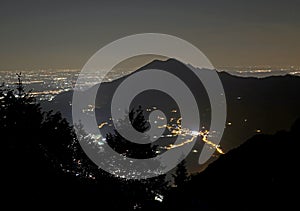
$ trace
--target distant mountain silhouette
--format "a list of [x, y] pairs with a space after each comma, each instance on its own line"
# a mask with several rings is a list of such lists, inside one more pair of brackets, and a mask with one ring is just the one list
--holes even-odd
[[220, 209], [229, 210], [269, 210], [281, 206], [285, 209], [290, 210], [298, 205], [297, 194], [300, 183], [298, 174], [300, 137], [300, 118], [293, 125], [289, 131], [282, 131], [278, 132], [274, 135], [257, 135], [248, 140], [238, 148], [233, 150], [226, 154], [221, 156], [218, 160], [208, 166], [205, 171], [193, 177], [192, 180], [183, 187], [174, 191], [165, 202], [168, 209], [177, 208], [184, 208], [188, 210], [198, 210], [197, 205], [204, 207], [203, 210], [216, 210]]
[[[243, 78], [231, 75], [225, 72], [219, 72], [218, 74], [223, 84], [227, 101], [227, 125], [221, 143], [222, 146], [226, 152], [238, 146], [258, 132], [270, 134], [282, 129], [286, 129], [295, 121], [296, 117], [300, 116], [300, 99], [296, 96], [300, 96], [300, 78], [295, 76], [277, 76], [265, 78]], [[209, 129], [210, 119], [210, 105], [207, 94], [204, 87], [184, 64], [174, 59], [170, 59], [166, 61], [155, 60], [136, 71], [142, 71], [146, 69], [158, 69], [165, 70], [177, 76], [187, 84], [192, 91], [200, 109], [201, 125]], [[91, 89], [98, 89], [96, 104], [96, 112], [99, 123], [107, 121], [110, 116], [110, 105], [113, 94], [118, 86], [123, 80], [131, 75], [131, 74], [110, 82], [102, 83], [100, 87], [96, 86]], [[139, 104], [144, 108], [150, 108], [154, 106], [164, 111], [167, 116], [172, 116], [171, 109], [178, 108], [176, 104], [168, 95], [155, 91], [151, 91], [138, 95], [132, 103], [132, 107], [138, 107]], [[44, 108], [62, 112], [62, 115], [71, 121], [71, 111], [72, 91], [57, 95], [52, 102], [43, 104]], [[195, 160], [200, 156], [196, 153], [192, 153], [188, 160]], [[104, 127], [101, 131], [105, 134], [111, 132], [113, 128]], [[188, 164], [191, 171], [199, 171], [198, 167], [194, 165], [190, 166], [189, 161]], [[197, 150], [203, 146], [196, 144]], [[87, 91], [82, 94], [89, 94]], [[167, 140], [171, 143], [174, 140]], [[198, 70], [202, 72], [208, 70]]]

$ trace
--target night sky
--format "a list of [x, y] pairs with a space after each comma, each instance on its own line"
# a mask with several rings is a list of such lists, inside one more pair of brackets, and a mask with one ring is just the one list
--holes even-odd
[[28, 0], [24, 1], [8, 0], [0, 0], [0, 69], [33, 68], [81, 68], [87, 60], [101, 47], [110, 42], [127, 35], [146, 32], [165, 33], [177, 36], [190, 42], [202, 50], [216, 67], [223, 66], [273, 65], [300, 66], [300, 1], [256, 0], [225, 1], [221, 0], [204, 1], [200, 0], [190, 1], [146, 1], [142, 0], [136, 1], [113, 0], [107, 1], [58, 1], [54, 0], [42, 1]]

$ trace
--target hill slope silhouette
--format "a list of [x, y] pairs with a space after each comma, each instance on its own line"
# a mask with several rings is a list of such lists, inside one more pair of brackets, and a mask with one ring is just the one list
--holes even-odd
[[[283, 129], [288, 129], [293, 122], [300, 116], [300, 97], [300, 81], [300, 77], [292, 76], [288, 75], [284, 76], [276, 76], [264, 78], [244, 78], [231, 75], [225, 72], [217, 72], [223, 84], [227, 103], [227, 124], [221, 141], [221, 145], [224, 151], [227, 152], [240, 145], [245, 141], [255, 135], [257, 130], [270, 134]], [[159, 69], [167, 71], [175, 75], [185, 82], [192, 91], [199, 106], [201, 123], [201, 127], [209, 128], [210, 120], [210, 105], [207, 93], [201, 83], [184, 64], [174, 59], [170, 59], [165, 61], [155, 60], [135, 71], [142, 71], [146, 69]], [[111, 116], [111, 100], [114, 93], [120, 83], [125, 79], [130, 76], [130, 74], [110, 82], [107, 82], [90, 89], [98, 89], [95, 105], [96, 116], [99, 124], [108, 120]], [[168, 96], [160, 92], [150, 91], [152, 92], [144, 92], [136, 97], [132, 103], [132, 107], [137, 107], [140, 105], [144, 108], [151, 108], [154, 106], [160, 109], [165, 113], [167, 117], [173, 117], [174, 113], [169, 112], [174, 108], [177, 108], [177, 104]], [[52, 109], [59, 112], [72, 123], [72, 114], [70, 105], [72, 101], [72, 91], [59, 94], [52, 102], [41, 105], [47, 110]], [[203, 170], [203, 166], [199, 166], [197, 162], [199, 154], [195, 153], [191, 153], [187, 160], [187, 165], [190, 172], [197, 172]], [[104, 127], [100, 130], [104, 134], [111, 133], [114, 128]], [[195, 149], [200, 152], [202, 147], [201, 142], [195, 143]], [[89, 90], [82, 93], [84, 95], [89, 95]], [[167, 145], [169, 140], [163, 140]], [[202, 69], [198, 71], [208, 71]], [[276, 118], [273, 117], [276, 113]]]
[[247, 210], [276, 209], [283, 207], [288, 210], [297, 206], [297, 193], [299, 185], [299, 176], [298, 176], [300, 136], [300, 118], [293, 125], [289, 131], [280, 131], [273, 135], [257, 135], [248, 140], [239, 147], [222, 156], [216, 161], [208, 166], [205, 171], [193, 177], [192, 180], [183, 187], [175, 191], [166, 202], [168, 208], [180, 207], [190, 210], [198, 210], [197, 206], [205, 210], [215, 210], [219, 209], [232, 210]]

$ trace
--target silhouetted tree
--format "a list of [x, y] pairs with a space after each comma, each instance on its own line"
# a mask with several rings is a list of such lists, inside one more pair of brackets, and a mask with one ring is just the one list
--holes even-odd
[[177, 165], [176, 169], [175, 174], [172, 174], [174, 181], [174, 185], [177, 187], [181, 187], [187, 182], [190, 180], [190, 177], [186, 167], [186, 162], [187, 161], [183, 160]]
[[[133, 158], [142, 159], [154, 157], [158, 154], [155, 153], [158, 151], [158, 146], [152, 143], [146, 144], [140, 144], [134, 143], [122, 137], [118, 131], [119, 130], [123, 130], [126, 132], [129, 123], [138, 131], [143, 133], [149, 129], [150, 125], [145, 118], [144, 112], [140, 106], [136, 109], [133, 108], [123, 120], [119, 120], [119, 128], [116, 130], [114, 130], [114, 134], [110, 133], [106, 135], [106, 139], [108, 144], [116, 151], [120, 154]], [[149, 139], [148, 135], [144, 135], [139, 138], [144, 139]]]
[[[82, 125], [77, 125], [77, 130], [81, 130], [82, 136], [76, 136], [74, 130], [62, 116], [60, 113], [48, 112], [42, 112], [41, 106], [30, 93], [25, 91], [21, 78], [21, 74], [18, 74], [18, 82], [15, 89], [7, 87], [4, 85], [0, 85], [0, 116], [1, 152], [2, 161], [5, 161], [1, 168], [8, 188], [1, 189], [6, 194], [5, 201], [18, 200], [22, 199], [31, 205], [40, 200], [60, 202], [68, 203], [70, 205], [76, 201], [76, 204], [81, 203], [91, 203], [95, 201], [101, 203], [101, 206], [109, 206], [113, 209], [131, 210], [134, 208], [145, 208], [146, 203], [149, 206], [155, 204], [155, 197], [166, 192], [167, 184], [164, 175], [148, 180], [135, 181], [117, 178], [98, 168], [86, 155], [80, 146], [80, 142], [87, 143], [93, 142], [84, 132]], [[130, 118], [134, 127], [142, 131], [147, 130], [147, 122], [142, 116], [142, 111], [140, 107], [139, 109], [130, 113]], [[134, 144], [130, 152], [132, 156], [141, 156], [142, 153], [135, 154], [138, 150]], [[148, 150], [149, 155], [153, 156], [156, 148], [151, 146]], [[122, 139], [116, 134], [111, 136], [115, 143]], [[126, 146], [124, 142], [120, 150], [123, 150]]]
[[[159, 202], [156, 201], [157, 198], [164, 197], [168, 189], [168, 182], [165, 175], [161, 175], [156, 177], [148, 179], [142, 180], [130, 180], [126, 181], [126, 186], [125, 188], [127, 193], [128, 207], [135, 208], [143, 209], [151, 207]], [[129, 157], [140, 159], [155, 157], [158, 146], [151, 144], [137, 144], [129, 141], [124, 138], [115, 129], [114, 134], [108, 134], [106, 137], [106, 141], [114, 150], [123, 155]], [[121, 121], [119, 130], [126, 129], [126, 123], [130, 122], [133, 127], [138, 131], [142, 133], [146, 131], [150, 127], [149, 122], [145, 118], [144, 112], [140, 106], [136, 109], [132, 109], [129, 113], [127, 117], [122, 121]], [[145, 136], [140, 137], [143, 138], [150, 138]]]
[[[65, 198], [74, 196], [75, 192], [73, 184], [80, 178], [92, 180], [86, 170], [92, 168], [98, 170], [93, 163], [90, 162], [82, 151], [73, 129], [59, 113], [47, 112], [42, 112], [40, 104], [36, 102], [30, 91], [25, 91], [22, 81], [21, 74], [17, 74], [18, 82], [15, 88], [6, 87], [3, 83], [0, 87], [0, 123], [1, 145], [1, 157], [3, 162], [2, 169], [4, 179], [8, 188], [3, 190], [9, 199], [19, 198], [34, 199], [42, 197], [46, 200], [51, 200], [45, 196], [53, 195], [59, 199], [62, 194]], [[83, 160], [90, 165], [81, 165]]]

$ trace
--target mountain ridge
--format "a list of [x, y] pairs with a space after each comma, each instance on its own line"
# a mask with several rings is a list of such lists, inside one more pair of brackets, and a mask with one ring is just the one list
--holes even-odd
[[[300, 116], [300, 99], [296, 97], [300, 95], [300, 77], [288, 75], [284, 76], [275, 76], [263, 78], [248, 78], [233, 76], [225, 72], [217, 72], [223, 85], [227, 102], [227, 119], [226, 126], [221, 144], [226, 152], [241, 145], [246, 140], [256, 134], [261, 132], [271, 134], [282, 129], [287, 129], [296, 118]], [[170, 59], [165, 61], [155, 60], [135, 71], [142, 71], [146, 69], [160, 69], [168, 71], [180, 77], [180, 79], [185, 80], [191, 88], [197, 91], [193, 93], [197, 99], [202, 113], [202, 123], [207, 128], [209, 127], [210, 105], [205, 88], [198, 83], [192, 75], [184, 74], [188, 72], [186, 65], [174, 59]], [[102, 116], [98, 121], [103, 122], [110, 117], [110, 101], [113, 94], [116, 89], [121, 82], [135, 72], [117, 79], [111, 82], [106, 82], [101, 84], [96, 100], [96, 114]], [[52, 102], [45, 106], [45, 108], [61, 111], [63, 116], [72, 122], [71, 111], [72, 92], [59, 94]], [[159, 95], [159, 92], [154, 94], [146, 96], [138, 96], [135, 101], [136, 107], [140, 103], [146, 106], [153, 106], [153, 99], [158, 99], [162, 104], [163, 110], [167, 110], [170, 100], [164, 95]]]

